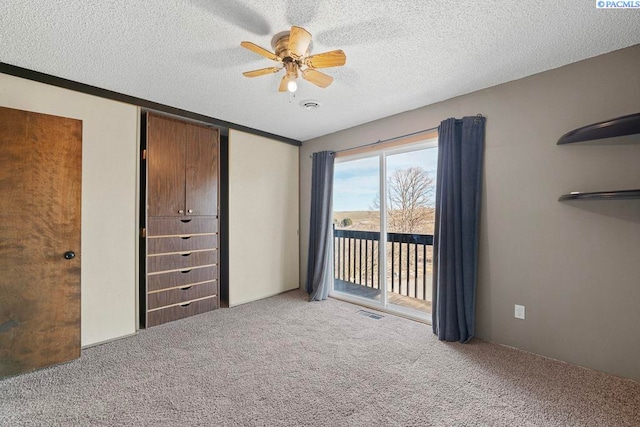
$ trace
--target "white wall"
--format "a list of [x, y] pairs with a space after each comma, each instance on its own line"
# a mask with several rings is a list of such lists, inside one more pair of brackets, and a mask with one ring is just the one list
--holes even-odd
[[86, 346], [134, 333], [136, 329], [136, 294], [137, 196], [138, 108], [133, 106], [6, 75], [0, 73], [0, 106], [78, 119], [83, 121], [82, 162], [82, 181], [81, 320], [82, 345]]
[[[565, 146], [556, 146], [557, 138], [572, 129], [618, 116], [640, 112], [640, 45], [629, 48], [380, 120], [305, 142], [300, 150], [301, 188], [301, 279], [305, 273], [307, 253], [311, 169], [310, 152], [347, 148], [437, 126], [443, 119], [481, 113], [487, 117], [484, 184], [482, 204], [477, 312], [477, 335], [481, 338], [611, 373], [640, 380], [640, 200], [560, 203], [556, 198], [567, 192], [640, 188], [640, 136], [628, 137], [625, 142], [605, 141]], [[526, 320], [514, 319], [514, 304], [526, 305]]]
[[299, 287], [299, 252], [298, 229], [299, 212], [298, 185], [298, 147], [231, 129], [229, 136], [229, 305], [234, 306], [270, 296]]

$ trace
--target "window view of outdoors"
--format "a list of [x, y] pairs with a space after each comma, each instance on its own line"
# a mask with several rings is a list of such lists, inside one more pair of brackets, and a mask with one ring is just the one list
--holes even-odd
[[[387, 287], [389, 303], [425, 312], [431, 312], [432, 243], [435, 207], [435, 187], [437, 160], [437, 148], [430, 148], [386, 156], [386, 178], [387, 238], [384, 246], [387, 254]], [[380, 301], [380, 280], [378, 272], [378, 251], [380, 239], [380, 225], [379, 156], [336, 163], [334, 175], [334, 224], [335, 290]]]

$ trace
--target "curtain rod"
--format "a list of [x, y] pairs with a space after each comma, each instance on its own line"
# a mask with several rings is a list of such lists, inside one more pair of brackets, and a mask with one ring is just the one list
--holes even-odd
[[[362, 145], [341, 150], [333, 151], [334, 154], [337, 153], [368, 147], [383, 143], [416, 135], [423, 133], [434, 131], [439, 129], [439, 125], [435, 127], [418, 131], [399, 136], [394, 137], [383, 140], [378, 140], [378, 141]], [[480, 112], [475, 116], [474, 123], [479, 124], [481, 120], [480, 120], [483, 116]], [[312, 158], [312, 154], [308, 157]]]
[[[418, 131], [398, 136], [366, 144], [341, 150], [333, 151], [334, 154], [367, 147], [372, 146], [379, 144], [396, 140], [424, 133], [431, 132], [438, 129], [439, 125], [435, 127]], [[308, 157], [312, 158], [312, 154]]]

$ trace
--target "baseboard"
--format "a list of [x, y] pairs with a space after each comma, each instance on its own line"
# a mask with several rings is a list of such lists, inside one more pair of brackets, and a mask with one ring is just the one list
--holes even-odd
[[253, 299], [247, 300], [237, 303], [233, 304], [229, 304], [229, 308], [237, 307], [238, 306], [257, 301], [268, 298], [288, 292], [299, 289], [299, 286], [295, 286], [288, 289], [269, 294]]
[[105, 344], [122, 339], [130, 337], [135, 336], [139, 333], [138, 332], [137, 330], [136, 332], [113, 338], [86, 345], [87, 346], [82, 346], [81, 349], [84, 350], [93, 347]]

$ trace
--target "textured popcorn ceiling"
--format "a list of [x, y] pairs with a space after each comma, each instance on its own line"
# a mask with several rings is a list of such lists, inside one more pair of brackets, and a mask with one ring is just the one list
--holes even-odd
[[[467, 1], [373, 0], [303, 0], [256, 1], [242, 0], [65, 0], [2, 0], [0, 7], [0, 61], [165, 104], [302, 141], [553, 68], [621, 48], [640, 43], [640, 10], [597, 10], [592, 0]], [[277, 91], [280, 74], [247, 79], [241, 73], [275, 64], [239, 46], [246, 39], [269, 49], [272, 36], [293, 25], [303, 26], [313, 35], [313, 53], [341, 48], [347, 53], [347, 66], [325, 70], [336, 79], [328, 89], [321, 89], [301, 80], [295, 98]], [[320, 101], [321, 108], [312, 112], [301, 109], [298, 102], [309, 99]]]

